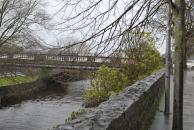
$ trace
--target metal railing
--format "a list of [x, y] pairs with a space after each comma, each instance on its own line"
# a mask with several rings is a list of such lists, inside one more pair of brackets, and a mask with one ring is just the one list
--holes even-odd
[[71, 66], [90, 67], [98, 67], [104, 64], [110, 67], [115, 66], [119, 66], [122, 64], [124, 64], [128, 62], [127, 58], [109, 57], [97, 56], [99, 57], [93, 56], [88, 56], [70, 55], [59, 55], [43, 54], [39, 54], [21, 53], [17, 53], [13, 54], [0, 54], [0, 65], [18, 66], [25, 67], [25, 66], [32, 67], [47, 67], [51, 66], [56, 68], [59, 67], [67, 66], [71, 67]]

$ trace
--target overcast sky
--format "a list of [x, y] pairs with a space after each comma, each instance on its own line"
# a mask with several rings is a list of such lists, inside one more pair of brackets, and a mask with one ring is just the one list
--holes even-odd
[[[52, 30], [48, 30], [40, 27], [38, 26], [33, 27], [35, 30], [35, 35], [37, 35], [47, 43], [47, 44], [52, 45], [56, 45], [57, 41], [57, 40], [62, 39], [71, 39], [71, 37], [73, 37], [79, 39], [79, 37], [82, 37], [77, 33], [70, 33], [72, 34], [66, 33], [62, 33], [56, 30], [53, 30], [54, 28]], [[62, 12], [58, 12], [61, 7], [63, 6], [63, 2], [60, 0], [44, 0], [45, 2], [44, 7], [47, 13], [48, 13], [52, 20], [50, 22], [51, 25], [53, 25], [57, 23], [62, 21], [62, 17], [63, 13]], [[164, 53], [165, 51], [165, 45], [163, 44], [164, 45], [159, 45], [159, 48], [158, 48], [161, 53]]]
[[[58, 39], [63, 36], [59, 34], [59, 32], [53, 29], [46, 29], [37, 25], [36, 25], [32, 27], [34, 31], [34, 34], [38, 36], [42, 39], [48, 44], [55, 45], [57, 40]], [[44, 5], [44, 9], [45, 9], [47, 14], [50, 16], [51, 20], [49, 23], [51, 25], [55, 24], [60, 21], [60, 18], [59, 17], [55, 17], [55, 14], [61, 6], [61, 2], [60, 2], [56, 0], [43, 0], [45, 1]]]

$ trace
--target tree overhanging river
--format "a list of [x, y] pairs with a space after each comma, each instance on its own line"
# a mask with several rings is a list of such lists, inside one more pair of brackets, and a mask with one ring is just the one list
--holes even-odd
[[[60, 123], [64, 123], [66, 118], [70, 115], [71, 112], [80, 109], [82, 105], [82, 101], [81, 96], [82, 94], [89, 84], [89, 80], [84, 80], [80, 81], [67, 83], [68, 87], [66, 93], [60, 93], [62, 92], [56, 93], [56, 92], [51, 94], [47, 96], [39, 96], [41, 97], [31, 100], [23, 101], [22, 103], [0, 109], [0, 129], [3, 130], [46, 130]], [[44, 95], [44, 91], [43, 94]]]

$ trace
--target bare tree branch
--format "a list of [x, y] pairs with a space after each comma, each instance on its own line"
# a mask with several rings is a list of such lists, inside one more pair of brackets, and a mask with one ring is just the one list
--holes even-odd
[[88, 0], [87, 2], [82, 0], [74, 0], [70, 1], [66, 1], [63, 7], [58, 11], [64, 12], [64, 16], [63, 21], [57, 25], [57, 29], [63, 32], [70, 32], [68, 31], [76, 32], [80, 31], [82, 35], [83, 40], [80, 42], [74, 43], [70, 45], [63, 47], [65, 48], [69, 48], [79, 44], [86, 43], [86, 42], [99, 53], [105, 52], [111, 48], [117, 48], [121, 43], [120, 41], [125, 33], [131, 31], [136, 28], [140, 28], [143, 30], [147, 30], [151, 19], [155, 16], [157, 12], [162, 5], [166, 4], [166, 1], [162, 0], [122, 0], [124, 1], [118, 0], [109, 1], [99, 0]]
[[48, 21], [49, 18], [44, 11], [40, 10], [39, 9], [40, 0], [22, 0], [24, 1], [18, 0], [4, 0], [0, 1], [0, 47], [5, 44], [8, 43], [13, 43], [17, 41], [19, 37], [20, 38], [24, 38], [25, 36], [21, 37], [22, 34], [28, 30], [30, 30], [31, 26], [35, 24], [40, 24], [38, 25], [44, 26], [46, 21]]

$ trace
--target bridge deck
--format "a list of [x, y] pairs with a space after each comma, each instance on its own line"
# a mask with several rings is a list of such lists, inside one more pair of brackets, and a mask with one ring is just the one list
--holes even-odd
[[91, 56], [87, 56], [69, 55], [59, 55], [39, 54], [30, 54], [24, 53], [26, 54], [0, 54], [0, 66], [6, 66], [25, 67], [33, 67], [44, 68], [42, 67], [49, 68], [63, 68], [67, 69], [71, 68], [76, 69], [82, 68], [83, 69], [96, 69], [102, 65], [106, 65], [110, 67], [112, 67], [114, 64], [114, 67], [120, 67], [121, 64], [124, 64], [128, 62], [127, 58], [123, 58], [107, 57], [98, 56], [100, 57]]
[[[184, 92], [183, 111], [183, 130], [194, 130], [194, 71], [187, 71], [185, 74]], [[173, 81], [171, 77], [171, 114], [168, 116], [164, 116], [163, 112], [164, 110], [164, 96], [163, 98], [160, 105], [160, 110], [157, 114], [156, 112], [155, 120], [154, 120], [152, 125], [150, 129], [151, 130], [172, 130], [172, 118], [173, 108], [172, 110], [173, 102], [172, 103], [173, 95]]]

